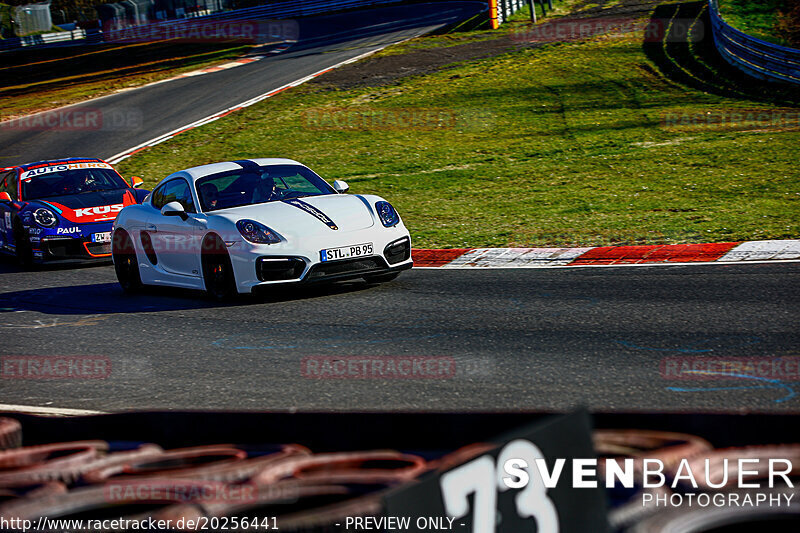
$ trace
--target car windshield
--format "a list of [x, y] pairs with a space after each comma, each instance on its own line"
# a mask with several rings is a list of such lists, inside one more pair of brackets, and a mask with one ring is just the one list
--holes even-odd
[[113, 169], [99, 168], [80, 169], [49, 172], [26, 179], [22, 178], [22, 199], [29, 200], [93, 192], [115, 190], [128, 188], [127, 184]]
[[228, 208], [317, 195], [334, 194], [335, 190], [311, 170], [303, 166], [286, 164], [265, 166], [254, 169], [244, 169], [211, 175], [197, 180], [196, 184], [199, 200], [204, 212]]

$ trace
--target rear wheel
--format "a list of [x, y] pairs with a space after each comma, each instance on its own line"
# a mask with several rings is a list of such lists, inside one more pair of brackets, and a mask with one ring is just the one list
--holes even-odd
[[27, 232], [20, 221], [17, 219], [14, 224], [14, 236], [16, 251], [15, 250], [17, 261], [19, 266], [25, 269], [31, 268], [33, 264], [33, 251], [29, 236]]
[[389, 282], [395, 279], [399, 276], [400, 272], [395, 272], [393, 273], [384, 274], [369, 276], [365, 276], [364, 279], [369, 283], [382, 283]]
[[213, 240], [213, 238], [204, 244], [204, 250], [211, 250], [203, 255], [203, 278], [207, 293], [212, 299], [220, 301], [230, 299], [237, 295], [235, 278], [230, 258], [224, 245], [220, 239]]
[[134, 293], [139, 291], [142, 287], [141, 277], [140, 277], [137, 258], [133, 243], [128, 233], [123, 230], [119, 230], [114, 233], [112, 244], [112, 253], [115, 270], [117, 278], [123, 290], [127, 293]]

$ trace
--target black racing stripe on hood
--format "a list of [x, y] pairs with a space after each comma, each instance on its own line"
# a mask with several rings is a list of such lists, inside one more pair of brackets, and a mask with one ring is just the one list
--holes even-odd
[[[118, 189], [109, 191], [100, 191], [90, 192], [72, 195], [49, 197], [41, 199], [44, 202], [54, 202], [65, 206], [71, 209], [83, 208], [109, 205], [122, 203], [124, 194], [127, 189]], [[34, 198], [31, 202], [37, 202]]]
[[290, 205], [291, 205], [308, 213], [327, 225], [331, 230], [338, 230], [338, 226], [323, 212], [317, 208], [299, 199], [289, 199], [281, 201], [284, 203]]
[[239, 165], [243, 168], [249, 170], [256, 170], [260, 168], [257, 164], [252, 161], [248, 160], [237, 160], [233, 162]]

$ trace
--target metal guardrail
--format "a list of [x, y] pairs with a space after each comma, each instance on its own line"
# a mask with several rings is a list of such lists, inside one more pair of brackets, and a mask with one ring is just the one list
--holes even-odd
[[0, 40], [0, 51], [12, 50], [30, 47], [39, 47], [60, 46], [78, 44], [95, 44], [102, 41], [102, 32], [99, 30], [87, 30], [79, 29], [77, 30], [59, 32], [12, 38]]
[[41, 44], [50, 44], [60, 42], [86, 39], [86, 31], [82, 29], [77, 30], [48, 33], [31, 36], [20, 37], [21, 46], [33, 46]]
[[[305, 0], [301, 2], [294, 0], [278, 0], [267, 5], [238, 10], [216, 12], [205, 16], [171, 20], [158, 21], [158, 24], [169, 24], [177, 27], [184, 24], [196, 24], [201, 21], [226, 20], [254, 20], [271, 18], [278, 19], [301, 17], [383, 4], [397, 3], [402, 0]], [[30, 46], [54, 46], [76, 44], [76, 40], [82, 40], [81, 44], [95, 44], [103, 41], [103, 31], [98, 29], [68, 31], [45, 35], [54, 35], [59, 37], [48, 37], [44, 35], [0, 40], [0, 51], [17, 49]], [[77, 36], [78, 32], [82, 32], [81, 37]]]
[[713, 35], [715, 46], [724, 59], [735, 67], [754, 77], [770, 81], [779, 81], [800, 84], [800, 50], [777, 45], [748, 35], [732, 27], [723, 20], [719, 12], [717, 0], [709, 0], [709, 10]]

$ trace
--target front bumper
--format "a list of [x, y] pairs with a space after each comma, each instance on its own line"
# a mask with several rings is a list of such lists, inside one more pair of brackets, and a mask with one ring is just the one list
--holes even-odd
[[312, 267], [302, 280], [307, 283], [330, 281], [338, 281], [400, 271], [412, 268], [413, 264], [410, 260], [395, 266], [391, 266], [386, 263], [385, 259], [379, 256], [370, 256], [361, 258], [340, 260], [317, 264]]
[[68, 237], [48, 238], [44, 237], [39, 243], [32, 243], [34, 260], [41, 263], [70, 262], [84, 262], [111, 261], [111, 243], [93, 243], [90, 237]]
[[402, 271], [413, 267], [410, 238], [406, 230], [398, 228], [398, 231], [388, 231], [380, 235], [351, 235], [345, 239], [349, 242], [372, 242], [374, 247], [374, 255], [330, 261], [320, 261], [320, 250], [327, 247], [320, 243], [304, 251], [288, 249], [276, 246], [253, 246], [248, 250], [239, 250], [230, 254], [234, 268], [238, 291], [245, 293], [276, 284], [303, 284], [360, 278]]

